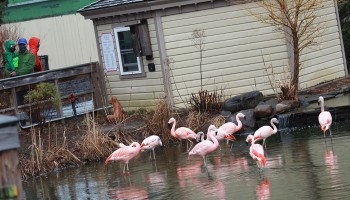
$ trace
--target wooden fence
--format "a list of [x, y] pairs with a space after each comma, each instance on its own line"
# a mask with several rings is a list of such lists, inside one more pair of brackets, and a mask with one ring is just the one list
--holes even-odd
[[35, 85], [41, 82], [49, 82], [54, 83], [61, 95], [61, 101], [58, 109], [52, 111], [49, 120], [52, 120], [56, 118], [68, 117], [73, 115], [71, 104], [67, 97], [72, 93], [78, 98], [77, 106], [80, 106], [77, 113], [79, 114], [107, 106], [106, 105], [106, 92], [103, 72], [100, 68], [97, 62], [93, 63], [89, 63], [55, 70], [51, 70], [42, 72], [8, 78], [4, 79], [0, 79], [0, 114], [15, 115], [19, 116], [20, 120], [25, 124], [21, 124], [24, 126], [28, 125], [28, 111], [32, 104], [29, 104], [24, 101], [24, 97], [30, 89], [35, 88]]

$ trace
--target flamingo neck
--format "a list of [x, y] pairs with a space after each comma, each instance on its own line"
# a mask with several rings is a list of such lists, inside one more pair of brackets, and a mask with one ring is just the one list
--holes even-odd
[[320, 105], [321, 109], [321, 112], [324, 112], [324, 101], [325, 100], [321, 99]]
[[237, 131], [241, 129], [243, 125], [239, 117], [237, 116], [236, 115], [237, 126], [235, 127], [235, 131]]
[[273, 126], [273, 133], [277, 133], [277, 127], [276, 126], [273, 122], [272, 120], [271, 123], [270, 121], [272, 128]]
[[210, 132], [207, 134], [213, 143], [213, 148], [216, 149], [219, 145], [218, 141], [212, 134], [212, 132]]
[[176, 121], [174, 120], [171, 130], [171, 135], [174, 137], [176, 137], [175, 131]]

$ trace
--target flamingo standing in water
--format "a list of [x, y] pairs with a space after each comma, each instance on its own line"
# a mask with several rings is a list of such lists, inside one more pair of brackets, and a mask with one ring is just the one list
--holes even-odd
[[264, 150], [261, 144], [255, 144], [254, 136], [249, 134], [246, 140], [247, 145], [250, 141], [251, 142], [250, 151], [250, 155], [256, 162], [259, 169], [259, 171], [262, 167], [266, 166], [266, 160], [264, 154]]
[[188, 159], [190, 159], [190, 156], [193, 155], [198, 155], [203, 157], [205, 167], [207, 166], [206, 159], [206, 155], [214, 151], [219, 147], [219, 143], [215, 136], [217, 133], [217, 129], [214, 125], [210, 125], [208, 129], [207, 138], [208, 139], [196, 144], [192, 150], [188, 153]]
[[135, 157], [139, 154], [141, 150], [141, 146], [140, 145], [138, 142], [134, 142], [127, 146], [124, 145], [124, 146], [120, 148], [115, 151], [105, 160], [106, 166], [110, 160], [122, 161], [126, 163], [125, 164], [123, 170], [123, 174], [125, 174], [125, 167], [127, 167], [128, 174], [129, 172], [130, 174], [128, 164], [131, 159]]
[[331, 138], [332, 137], [331, 130], [330, 132], [330, 127], [332, 123], [332, 117], [330, 112], [326, 111], [324, 111], [324, 99], [321, 95], [318, 100], [318, 104], [319, 104], [321, 108], [321, 112], [318, 117], [319, 122], [321, 127], [321, 129], [324, 133], [324, 139], [325, 137], [325, 133], [328, 129], [330, 133]]
[[141, 150], [143, 151], [148, 150], [152, 150], [152, 152], [150, 152], [150, 157], [151, 159], [151, 155], [153, 151], [153, 159], [156, 160], [155, 155], [154, 149], [158, 146], [162, 146], [162, 143], [160, 137], [156, 135], [152, 135], [150, 136], [146, 138], [145, 138], [141, 144]]
[[266, 138], [267, 138], [276, 133], [277, 133], [277, 128], [274, 123], [278, 124], [279, 123], [277, 119], [276, 118], [272, 118], [270, 121], [272, 128], [269, 126], [263, 126], [256, 130], [254, 134], [254, 138], [255, 142], [261, 140], [263, 140], [263, 145], [266, 149], [266, 141], [265, 143]]
[[193, 142], [192, 143], [191, 139], [195, 140], [197, 136], [197, 134], [193, 131], [190, 129], [186, 127], [180, 127], [175, 130], [176, 122], [175, 118], [170, 118], [170, 121], [169, 119], [168, 124], [173, 124], [171, 130], [171, 134], [172, 136], [181, 140], [181, 139], [185, 139], [191, 143], [190, 149], [188, 146], [188, 144], [186, 141], [187, 145], [187, 151], [192, 148]]
[[[226, 132], [230, 135], [232, 135], [236, 132], [240, 130], [243, 126], [242, 122], [241, 122], [240, 118], [244, 118], [245, 120], [245, 115], [241, 112], [236, 115], [237, 126], [235, 123], [231, 122], [229, 122], [225, 123], [218, 128], [218, 130], [222, 130]], [[227, 145], [228, 143], [229, 139], [228, 141], [227, 139]], [[232, 146], [231, 147], [232, 149]]]
[[235, 123], [231, 122], [229, 122], [225, 123], [218, 128], [218, 130], [222, 130], [226, 132], [227, 134], [231, 135], [240, 130], [243, 126], [242, 122], [241, 122], [240, 118], [244, 118], [245, 120], [245, 115], [242, 113], [238, 113], [236, 116], [237, 126]]

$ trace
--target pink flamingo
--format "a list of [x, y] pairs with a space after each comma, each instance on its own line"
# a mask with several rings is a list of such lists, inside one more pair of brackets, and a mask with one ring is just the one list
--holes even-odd
[[248, 135], [247, 140], [246, 138], [246, 143], [251, 142], [250, 151], [250, 155], [256, 162], [259, 169], [260, 169], [265, 166], [266, 166], [266, 160], [264, 154], [264, 150], [261, 144], [255, 144], [254, 136], [252, 135]]
[[272, 128], [269, 126], [263, 126], [256, 130], [254, 134], [254, 138], [255, 142], [261, 140], [263, 140], [263, 145], [266, 149], [266, 141], [265, 143], [266, 138], [267, 138], [276, 133], [277, 133], [277, 128], [274, 123], [278, 124], [279, 123], [277, 119], [276, 118], [272, 118], [270, 121]]
[[141, 147], [139, 143], [138, 142], [134, 142], [129, 145], [130, 146], [125, 146], [120, 148], [115, 151], [107, 158], [105, 162], [107, 166], [109, 160], [123, 161], [125, 164], [123, 170], [123, 174], [125, 174], [125, 165], [127, 168], [128, 173], [130, 173], [129, 170], [128, 164], [131, 159], [135, 157], [140, 153], [141, 149]]
[[324, 99], [321, 95], [318, 100], [318, 104], [319, 104], [321, 108], [321, 112], [318, 117], [319, 122], [321, 127], [321, 129], [324, 133], [324, 139], [325, 137], [325, 133], [328, 129], [330, 133], [331, 138], [332, 137], [331, 130], [330, 132], [330, 127], [332, 123], [332, 117], [330, 112], [326, 111], [324, 111]]
[[151, 159], [151, 155], [153, 151], [153, 159], [156, 160], [155, 155], [154, 149], [158, 146], [162, 146], [162, 143], [160, 137], [156, 135], [152, 135], [150, 136], [146, 138], [145, 138], [141, 144], [141, 150], [143, 151], [148, 150], [152, 150], [152, 152], [150, 152], [150, 157]]
[[[245, 115], [241, 112], [236, 115], [237, 126], [235, 123], [231, 122], [229, 122], [225, 123], [218, 128], [218, 130], [222, 130], [226, 132], [230, 135], [232, 135], [236, 132], [240, 130], [243, 126], [242, 122], [241, 122], [240, 118], [244, 118], [245, 120]], [[229, 141], [230, 140], [227, 140], [227, 145]], [[231, 147], [232, 149], [232, 144]]]
[[242, 122], [241, 122], [240, 118], [244, 118], [245, 120], [245, 115], [242, 113], [238, 113], [236, 116], [237, 126], [235, 123], [231, 122], [229, 122], [225, 123], [218, 128], [218, 130], [222, 130], [226, 132], [227, 134], [231, 135], [240, 130], [243, 126]]
[[206, 159], [206, 155], [214, 151], [218, 148], [219, 144], [217, 138], [216, 140], [215, 136], [217, 133], [217, 129], [214, 125], [210, 125], [208, 129], [208, 131], [207, 136], [208, 136], [207, 140], [205, 140], [201, 142], [196, 144], [192, 150], [188, 153], [188, 159], [190, 159], [190, 156], [193, 155], [198, 155], [203, 157], [205, 167], [207, 166]]
[[191, 143], [190, 149], [189, 147], [188, 149], [188, 144], [186, 141], [187, 145], [187, 151], [189, 151], [193, 145], [193, 142], [189, 139], [191, 139], [195, 140], [197, 136], [195, 132], [190, 129], [186, 127], [180, 127], [175, 130], [176, 122], [175, 118], [170, 118], [170, 121], [169, 119], [168, 124], [173, 124], [171, 130], [171, 134], [172, 136], [181, 140], [181, 139], [185, 139]]

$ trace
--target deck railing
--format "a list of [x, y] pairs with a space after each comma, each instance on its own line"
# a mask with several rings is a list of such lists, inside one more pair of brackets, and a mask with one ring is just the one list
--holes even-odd
[[0, 114], [16, 115], [20, 118], [22, 126], [26, 126], [30, 125], [28, 110], [33, 104], [25, 103], [24, 97], [30, 89], [35, 88], [35, 85], [41, 82], [53, 82], [61, 95], [61, 101], [58, 109], [53, 109], [50, 112], [50, 116], [46, 119], [51, 120], [74, 115], [71, 103], [67, 97], [72, 93], [77, 97], [77, 114], [89, 112], [106, 106], [106, 92], [103, 74], [97, 62], [94, 62], [65, 68], [35, 73], [3, 79], [0, 79]]

